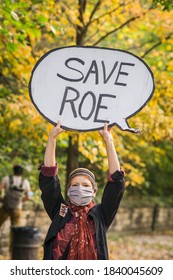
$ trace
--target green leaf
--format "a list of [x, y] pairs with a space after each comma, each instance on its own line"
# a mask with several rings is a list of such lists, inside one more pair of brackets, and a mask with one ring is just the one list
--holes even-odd
[[18, 47], [18, 45], [14, 43], [7, 43], [6, 46], [7, 50], [11, 52], [13, 52], [17, 51]]

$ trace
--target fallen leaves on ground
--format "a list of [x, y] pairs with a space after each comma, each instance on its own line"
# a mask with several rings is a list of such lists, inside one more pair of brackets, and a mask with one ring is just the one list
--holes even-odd
[[[109, 256], [110, 260], [173, 260], [173, 231], [168, 231], [166, 232], [162, 232], [160, 233], [156, 232], [148, 234], [142, 234], [144, 233], [138, 234], [124, 234], [126, 233], [121, 234], [108, 233], [108, 242]], [[10, 259], [8, 255], [0, 255], [0, 260], [8, 260]], [[42, 259], [42, 246], [40, 249], [39, 259]]]
[[120, 236], [114, 235], [111, 232], [110, 236], [108, 233], [108, 240], [109, 256], [111, 260], [173, 260], [173, 231], [168, 232], [160, 233], [143, 234], [143, 233], [139, 234], [135, 234], [127, 235], [124, 234]]

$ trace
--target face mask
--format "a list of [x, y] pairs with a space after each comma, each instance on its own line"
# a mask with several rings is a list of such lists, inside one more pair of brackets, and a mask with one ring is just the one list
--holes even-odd
[[78, 186], [72, 186], [74, 187], [70, 187], [67, 194], [69, 196], [70, 202], [76, 205], [77, 206], [83, 206], [89, 204], [95, 195], [93, 190], [92, 187]]

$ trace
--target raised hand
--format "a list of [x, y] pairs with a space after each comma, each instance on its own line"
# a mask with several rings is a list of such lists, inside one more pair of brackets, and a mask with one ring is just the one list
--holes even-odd
[[107, 155], [108, 159], [108, 163], [109, 173], [112, 174], [116, 171], [119, 170], [120, 170], [120, 166], [118, 158], [115, 147], [114, 148], [114, 143], [113, 138], [111, 132], [111, 128], [108, 128], [108, 124], [106, 122], [104, 125], [104, 129], [99, 131], [99, 132], [103, 139], [105, 143], [106, 147]]
[[51, 130], [49, 136], [45, 152], [44, 157], [44, 162], [45, 166], [49, 167], [51, 166], [55, 166], [56, 162], [55, 154], [56, 144], [56, 140], [57, 136], [64, 132], [64, 129], [61, 128], [61, 121], [58, 121], [57, 125]]
[[109, 128], [107, 123], [104, 124], [104, 129], [99, 131], [99, 132], [103, 139], [105, 143], [112, 141], [113, 141], [113, 138], [111, 132], [111, 128]]
[[66, 131], [65, 130], [61, 128], [61, 121], [58, 121], [56, 126], [50, 131], [50, 136], [54, 139], [56, 139], [58, 135], [60, 135], [62, 132]]

